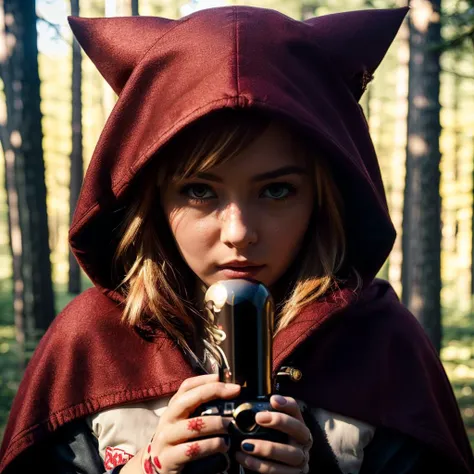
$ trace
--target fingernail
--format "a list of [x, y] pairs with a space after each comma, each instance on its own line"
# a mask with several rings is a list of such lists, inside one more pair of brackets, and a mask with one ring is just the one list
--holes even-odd
[[274, 395], [273, 398], [279, 405], [286, 405], [287, 403], [287, 399], [284, 397], [280, 395]]
[[259, 423], [266, 423], [271, 421], [272, 417], [270, 413], [268, 412], [258, 412], [256, 416], [256, 421]]
[[241, 387], [240, 386], [240, 385], [232, 383], [225, 383], [225, 389], [234, 391], [235, 390]]
[[245, 451], [249, 452], [253, 452], [255, 447], [255, 445], [251, 443], [243, 443], [242, 445], [242, 449]]
[[230, 436], [223, 436], [224, 442], [226, 446], [229, 446], [230, 444]]

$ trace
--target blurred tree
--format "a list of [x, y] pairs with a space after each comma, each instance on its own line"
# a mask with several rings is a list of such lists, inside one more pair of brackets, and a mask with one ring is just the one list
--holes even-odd
[[[392, 85], [385, 86], [384, 90], [393, 90], [394, 99], [393, 104], [394, 122], [391, 134], [391, 144], [387, 151], [389, 158], [389, 166], [384, 178], [388, 191], [388, 199], [392, 221], [398, 234], [391, 253], [387, 270], [389, 280], [396, 290], [397, 294], [401, 294], [402, 239], [403, 201], [405, 174], [407, 128], [407, 113], [409, 45], [409, 33], [408, 20], [404, 20], [398, 33], [394, 53], [394, 60], [395, 66], [392, 73], [387, 74], [395, 80]], [[398, 0], [394, 6], [401, 7], [406, 5], [405, 0]], [[387, 108], [385, 100], [381, 108], [384, 112]], [[378, 95], [373, 93], [375, 101]], [[382, 123], [387, 123], [385, 118]]]
[[[70, 222], [71, 222], [81, 188], [83, 176], [83, 144], [82, 121], [82, 56], [80, 46], [74, 38], [72, 45], [72, 149], [70, 159]], [[70, 249], [69, 252], [68, 292], [78, 295], [81, 291], [81, 276], [80, 267]], [[71, 0], [71, 15], [76, 16], [80, 16], [79, 0]]]
[[408, 117], [406, 170], [403, 217], [403, 231], [402, 300], [419, 320], [438, 351], [441, 347], [441, 308], [440, 302], [441, 280], [440, 270], [441, 232], [440, 212], [441, 206], [440, 189], [440, 154], [439, 139], [441, 131], [439, 94], [440, 90], [440, 57], [441, 27], [440, 18], [441, 0], [413, 0], [409, 21], [410, 36], [409, 40], [410, 50], [409, 68]]
[[[106, 120], [109, 116], [112, 110], [115, 105], [117, 97], [115, 93], [106, 81], [102, 79], [102, 95], [103, 113]], [[127, 0], [127, 5], [124, 4], [126, 0], [105, 0], [103, 5], [104, 9], [102, 15], [106, 17], [114, 17], [126, 14], [123, 12], [125, 6], [130, 7], [130, 4]], [[131, 12], [127, 12], [128, 15]]]
[[444, 20], [445, 25], [454, 26], [454, 32], [443, 43], [443, 47], [446, 49], [454, 49], [469, 43], [471, 47], [474, 43], [474, 0], [468, 0], [466, 1], [457, 1], [453, 12], [446, 16]]
[[310, 18], [317, 16], [317, 4], [315, 0], [311, 1], [305, 0], [301, 0], [300, 11], [301, 12], [300, 19], [303, 21]]
[[21, 344], [26, 343], [26, 349], [33, 348], [42, 334], [53, 320], [55, 314], [51, 270], [46, 198], [45, 174], [42, 144], [42, 116], [40, 108], [40, 81], [38, 71], [38, 59], [35, 0], [0, 0], [0, 4], [3, 10], [1, 31], [2, 55], [0, 65], [6, 100], [7, 121], [2, 125], [1, 142], [4, 151], [6, 171], [6, 185], [8, 197], [10, 240], [13, 257], [14, 297], [14, 306], [17, 337]]
[[[453, 162], [454, 174], [453, 172], [455, 194], [460, 193], [459, 178], [459, 171], [461, 167], [461, 159], [460, 155], [462, 138], [462, 131], [460, 103], [461, 99], [461, 78], [458, 74], [454, 76], [453, 91], [453, 125], [453, 155], [454, 164]], [[456, 255], [458, 252], [459, 212], [459, 204], [457, 200], [454, 206], [454, 235], [453, 250]], [[462, 52], [459, 48], [454, 51], [455, 59], [455, 64], [459, 64], [462, 59]]]
[[[473, 166], [471, 176], [472, 176], [471, 181], [473, 184], [471, 188], [471, 194], [472, 198], [471, 205], [471, 266], [471, 278], [470, 287], [471, 299], [470, 304], [471, 312], [474, 312], [474, 168]], [[474, 134], [471, 136], [472, 140], [472, 150], [474, 153]], [[472, 159], [474, 163], [474, 156], [473, 154]]]
[[[449, 36], [442, 42], [442, 51], [453, 51], [455, 58], [454, 65], [459, 65], [463, 56], [473, 58], [474, 34], [474, 0], [460, 1], [455, 2], [454, 8], [444, 20]], [[448, 72], [454, 75], [454, 93], [455, 125], [454, 151], [456, 160], [455, 175], [457, 181], [460, 177], [459, 169], [460, 165], [459, 160], [462, 123], [459, 118], [458, 120], [460, 104], [467, 99], [462, 94], [460, 85], [463, 79], [474, 79], [473, 76], [466, 75], [450, 69]], [[472, 215], [471, 220], [471, 283], [470, 287], [471, 299], [470, 303], [472, 312], [474, 308], [474, 171], [472, 177], [473, 188], [472, 189], [473, 200], [471, 206]], [[459, 222], [456, 218], [456, 231], [458, 230]]]
[[139, 0], [131, 0], [131, 14], [134, 16], [138, 16], [139, 14]]

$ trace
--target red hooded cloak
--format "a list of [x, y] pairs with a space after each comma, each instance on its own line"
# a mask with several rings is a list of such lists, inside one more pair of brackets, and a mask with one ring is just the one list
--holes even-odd
[[288, 386], [289, 394], [312, 405], [408, 434], [435, 451], [458, 473], [474, 473], [473, 457], [453, 392], [436, 353], [417, 321], [401, 304], [388, 283], [373, 279], [391, 250], [396, 235], [389, 216], [379, 168], [368, 128], [358, 101], [399, 28], [408, 9], [358, 11], [324, 16], [299, 22], [271, 10], [247, 7], [226, 7], [201, 11], [179, 20], [148, 17], [94, 19], [70, 18], [71, 28], [88, 55], [119, 96], [96, 147], [86, 176], [70, 232], [70, 243], [76, 257], [96, 286], [74, 299], [55, 320], [35, 351], [14, 401], [1, 450], [0, 473], [15, 473], [15, 460], [27, 455], [29, 447], [47, 438], [65, 423], [117, 405], [171, 395], [185, 379], [195, 373], [169, 336], [158, 330], [150, 340], [120, 322], [122, 307], [111, 276], [112, 232], [127, 201], [127, 191], [139, 178], [140, 172], [166, 143], [189, 124], [212, 112], [226, 108], [259, 110], [298, 127], [326, 156], [344, 200], [349, 262], [364, 276], [364, 288], [357, 293], [345, 288], [308, 307], [274, 340], [274, 371], [292, 359], [304, 373], [300, 381]]

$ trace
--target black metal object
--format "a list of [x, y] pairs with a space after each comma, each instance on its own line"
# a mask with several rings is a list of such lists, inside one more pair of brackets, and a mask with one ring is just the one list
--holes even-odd
[[258, 412], [272, 410], [269, 400], [272, 392], [272, 341], [274, 318], [274, 303], [269, 290], [261, 283], [249, 280], [235, 279], [218, 282], [209, 288], [205, 297], [206, 306], [212, 314], [218, 327], [222, 332], [223, 339], [219, 346], [220, 358], [220, 381], [239, 383], [242, 387], [239, 397], [233, 400], [218, 400], [205, 404], [199, 408], [192, 416], [219, 415], [232, 418], [229, 428], [230, 442], [229, 453], [231, 464], [227, 472], [233, 474], [244, 471], [235, 460], [235, 453], [240, 450], [242, 441], [249, 439], [264, 439], [281, 443], [289, 441], [286, 435], [278, 431], [264, 428], [256, 423], [255, 417]]

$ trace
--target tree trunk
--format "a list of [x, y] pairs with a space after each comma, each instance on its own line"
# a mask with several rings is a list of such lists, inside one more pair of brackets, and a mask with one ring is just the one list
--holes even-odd
[[[83, 178], [83, 154], [82, 131], [82, 59], [81, 50], [78, 43], [74, 38], [72, 48], [72, 149], [70, 159], [70, 222], [72, 222], [73, 215], [79, 195]], [[81, 275], [80, 268], [77, 261], [69, 249], [69, 267], [68, 290], [70, 293], [79, 294], [81, 290]], [[71, 15], [75, 16], [79, 16], [79, 0], [71, 0]]]
[[414, 0], [409, 21], [410, 34], [409, 91], [406, 174], [403, 219], [403, 256], [402, 277], [403, 285], [402, 300], [414, 314], [425, 329], [438, 352], [441, 346], [441, 309], [440, 300], [441, 280], [440, 269], [441, 223], [440, 213], [441, 201], [439, 189], [440, 181], [439, 165], [440, 161], [439, 136], [441, 131], [439, 94], [440, 88], [440, 52], [435, 46], [441, 41], [440, 18], [440, 0]]
[[[403, 211], [403, 195], [404, 191], [407, 131], [408, 85], [409, 39], [409, 28], [406, 20], [399, 30], [397, 41], [397, 62], [395, 96], [396, 110], [393, 139], [394, 148], [392, 153], [391, 168], [388, 180], [391, 184], [391, 193], [389, 200], [391, 217], [398, 234], [389, 258], [389, 279], [397, 294], [401, 295], [402, 289], [402, 233]], [[397, 6], [401, 7], [405, 6], [405, 0], [397, 0]]]
[[[110, 86], [105, 80], [102, 80], [102, 84], [103, 90], [102, 97], [103, 111], [105, 119], [107, 120], [116, 102], [116, 97], [115, 93]], [[104, 16], [109, 17], [115, 17], [120, 15], [120, 11], [123, 4], [123, 0], [106, 0], [104, 7]]]
[[[461, 166], [461, 157], [462, 131], [462, 123], [460, 107], [460, 103], [462, 99], [461, 91], [462, 85], [462, 80], [459, 75], [455, 75], [454, 79], [453, 102], [453, 125], [454, 129], [453, 160], [453, 176], [455, 184], [454, 189], [454, 193], [456, 196], [463, 192], [459, 183], [460, 179], [459, 171]], [[453, 211], [454, 215], [453, 250], [456, 260], [456, 264], [459, 260], [458, 258], [459, 248], [458, 242], [459, 234], [459, 207], [456, 199]], [[462, 60], [462, 52], [458, 49], [454, 52], [455, 60], [455, 69]]]
[[[9, 234], [9, 245], [12, 257], [13, 297], [15, 331], [16, 341], [19, 347], [20, 363], [22, 369], [24, 365], [25, 332], [23, 311], [19, 309], [23, 307], [23, 286], [21, 272], [21, 236], [19, 218], [18, 199], [14, 179], [14, 172], [13, 168], [14, 160], [14, 154], [11, 149], [10, 140], [10, 133], [7, 127], [7, 115], [2, 120], [0, 127], [1, 134], [0, 138], [4, 156], [5, 172], [5, 181], [7, 208], [7, 215]], [[4, 84], [4, 90], [6, 101], [6, 109], [11, 111], [13, 107], [12, 103], [13, 95], [12, 86], [13, 84], [8, 66], [7, 59], [11, 53], [11, 46], [6, 36], [5, 25], [5, 12], [3, 0], [0, 0], [0, 53], [1, 77]]]
[[35, 4], [35, 0], [9, 0], [4, 3], [4, 29], [7, 48], [2, 67], [2, 75], [4, 83], [7, 106], [7, 120], [2, 142], [6, 164], [6, 183], [9, 202], [9, 219], [14, 269], [14, 312], [18, 330], [23, 331], [27, 349], [33, 348], [55, 316], [51, 271], [48, 224], [46, 205], [46, 191], [42, 144], [42, 133], [40, 103], [40, 81], [39, 77]]
[[[472, 202], [471, 206], [472, 210], [471, 217], [471, 313], [474, 309], [474, 168], [473, 166], [472, 177], [472, 183], [473, 183], [471, 192], [472, 196]], [[473, 144], [472, 148], [474, 152], [474, 135], [473, 138]], [[472, 159], [474, 163], [474, 153]]]
[[315, 16], [316, 16], [316, 7], [311, 1], [303, 0], [302, 0], [300, 6], [300, 15], [301, 21], [304, 21]]

